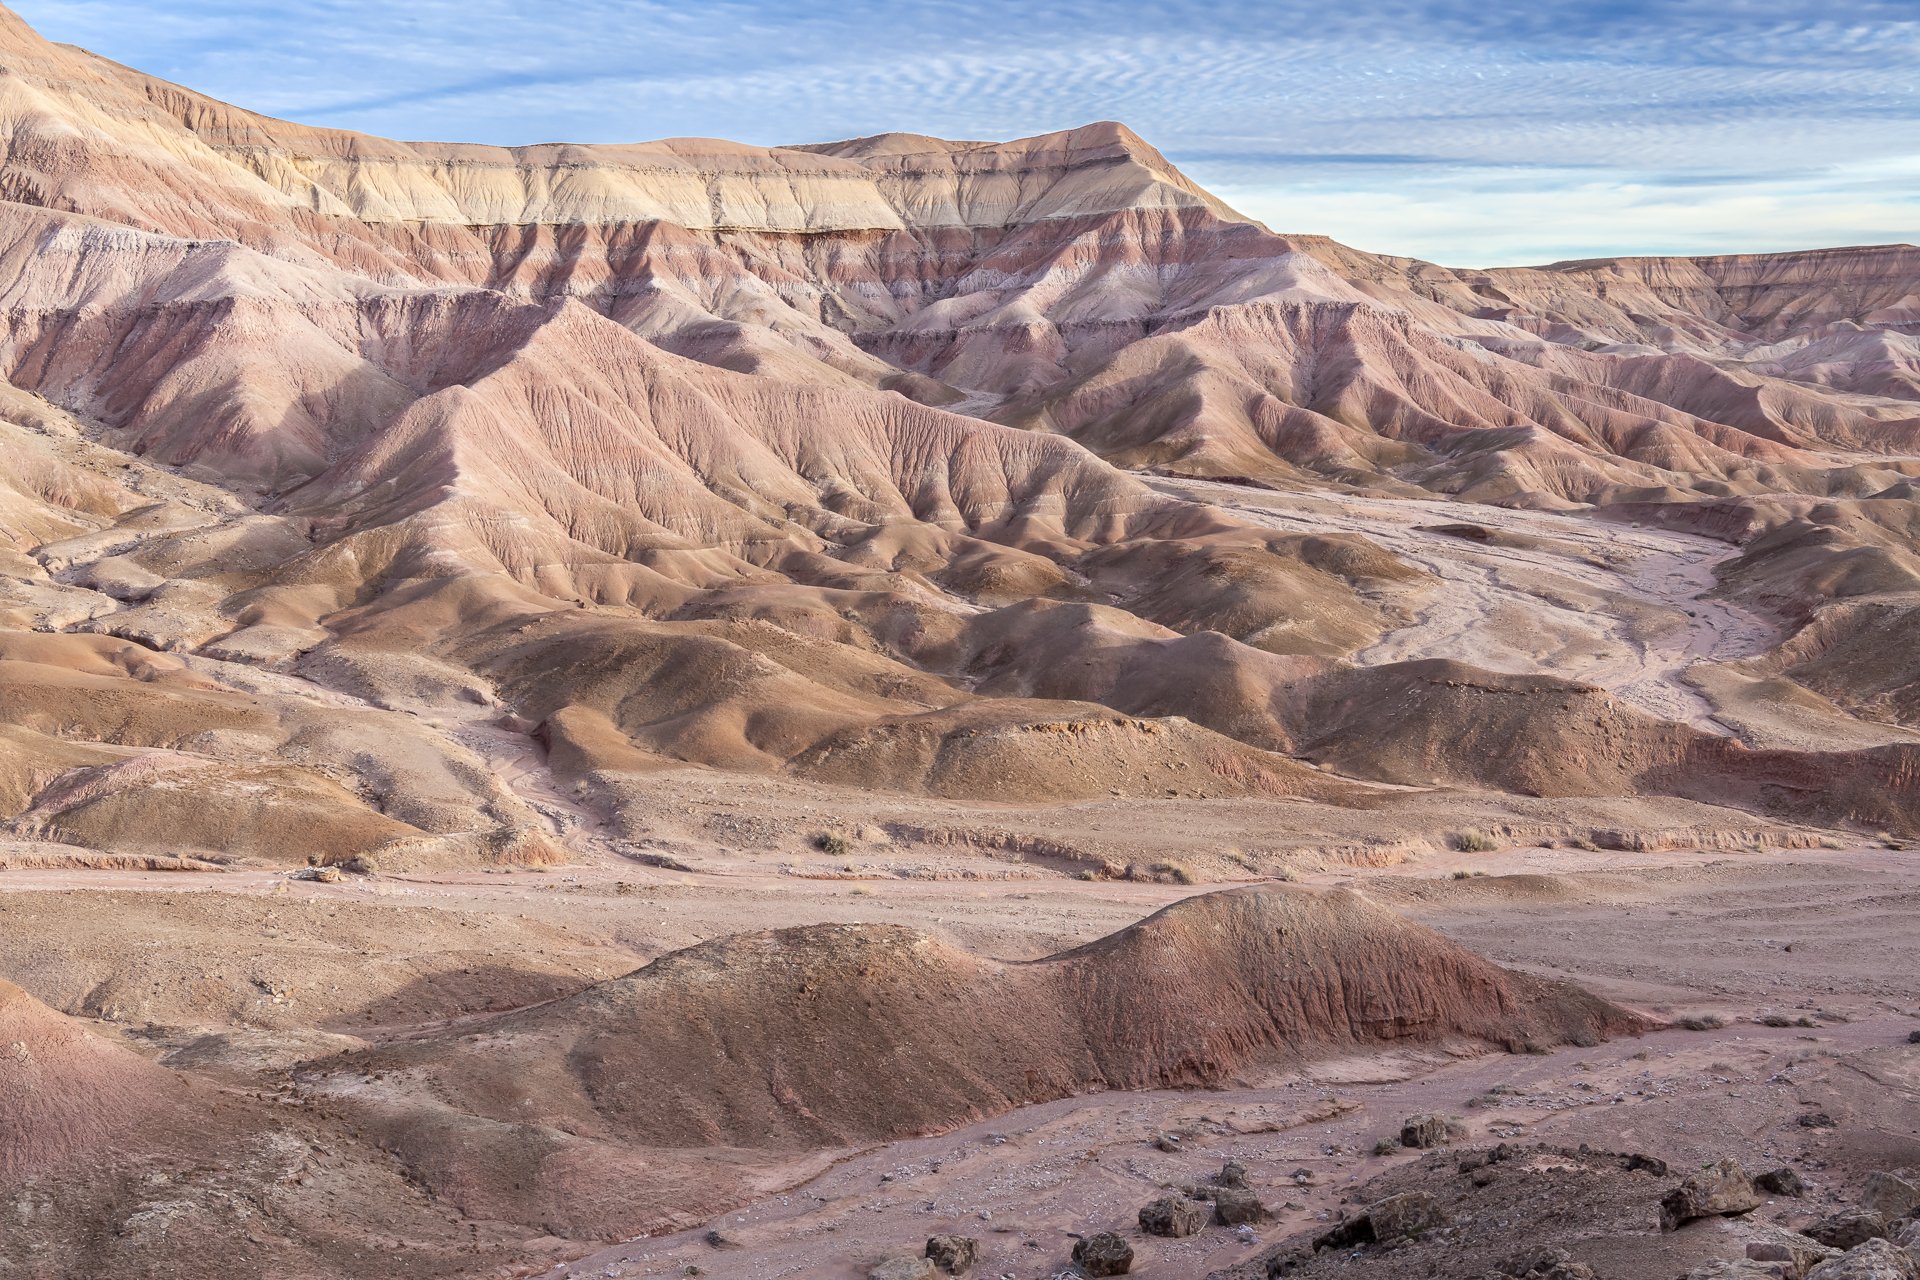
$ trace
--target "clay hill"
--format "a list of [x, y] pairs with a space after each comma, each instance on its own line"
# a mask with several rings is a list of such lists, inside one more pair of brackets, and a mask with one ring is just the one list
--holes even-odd
[[[5, 306], [0, 673], [0, 794], [16, 833], [128, 858], [338, 860], [381, 849], [412, 865], [558, 860], [551, 830], [500, 777], [501, 725], [537, 738], [619, 823], [632, 776], [687, 764], [964, 800], [1186, 794], [1360, 803], [1367, 782], [1556, 794], [1709, 794], [1766, 812], [1904, 830], [1913, 823], [1912, 764], [1902, 734], [1840, 728], [1849, 717], [1910, 724], [1911, 646], [1850, 644], [1861, 628], [1904, 635], [1915, 583], [1908, 533], [1916, 251], [1904, 248], [1461, 272], [1271, 232], [1211, 197], [1118, 124], [993, 145], [897, 135], [770, 150], [692, 139], [607, 148], [410, 145], [270, 121], [38, 37], [11, 15], [0, 21]], [[1621, 514], [1740, 545], [1717, 588], [1754, 603], [1788, 644], [1745, 653], [1739, 692], [1834, 710], [1817, 734], [1657, 724], [1607, 680], [1522, 660], [1497, 675], [1352, 660], [1420, 616], [1433, 574], [1355, 530], [1315, 531], [1247, 511], [1237, 496], [1278, 488], [1411, 499], [1445, 494], [1517, 511]], [[1229, 492], [1174, 489], [1153, 477], [1235, 478]], [[1498, 750], [1452, 745], [1497, 719]]]

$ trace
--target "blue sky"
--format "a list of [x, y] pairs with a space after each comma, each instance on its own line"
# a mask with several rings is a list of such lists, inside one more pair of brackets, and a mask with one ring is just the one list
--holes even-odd
[[759, 143], [819, 141], [896, 129], [972, 139], [1014, 137], [1107, 118], [1125, 120], [1210, 188], [1278, 230], [1325, 233], [1363, 248], [1473, 266], [1628, 253], [1701, 253], [1920, 240], [1920, 0], [1531, 0], [1144, 0], [1138, 3], [1008, 0], [726, 0], [700, 5], [634, 0], [11, 0], [43, 32], [252, 109], [303, 121], [402, 137], [503, 143], [620, 141], [702, 134]]

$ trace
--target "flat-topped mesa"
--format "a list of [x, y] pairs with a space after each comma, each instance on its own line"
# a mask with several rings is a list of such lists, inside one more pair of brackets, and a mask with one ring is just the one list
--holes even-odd
[[921, 140], [911, 150], [897, 146], [894, 135], [823, 147], [754, 147], [712, 139], [674, 139], [618, 146], [546, 145], [514, 148], [394, 143], [261, 121], [249, 142], [224, 143], [234, 159], [291, 196], [319, 195], [318, 211], [373, 222], [435, 222], [462, 225], [565, 225], [663, 222], [693, 230], [821, 233], [895, 229], [986, 228], [1143, 209], [1204, 208], [1222, 217], [1239, 219], [1121, 125], [1099, 125], [999, 144]]

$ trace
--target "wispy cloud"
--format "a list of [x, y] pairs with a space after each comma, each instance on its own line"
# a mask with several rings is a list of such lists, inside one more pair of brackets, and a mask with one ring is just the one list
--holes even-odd
[[1920, 14], [1909, 0], [1835, 0], [1813, 15], [1801, 0], [1259, 0], [1024, 3], [1020, 0], [723, 0], [698, 7], [651, 0], [417, 0], [404, 6], [365, 0], [16, 0], [15, 8], [45, 32], [248, 107], [298, 119], [403, 137], [495, 142], [608, 141], [705, 133], [764, 143], [820, 140], [897, 129], [961, 137], [1010, 137], [1108, 117], [1127, 120], [1203, 181], [1279, 229], [1321, 231], [1367, 247], [1461, 262], [1509, 262], [1642, 251], [1726, 251], [1844, 241], [1920, 238], [1912, 158], [1920, 155]]

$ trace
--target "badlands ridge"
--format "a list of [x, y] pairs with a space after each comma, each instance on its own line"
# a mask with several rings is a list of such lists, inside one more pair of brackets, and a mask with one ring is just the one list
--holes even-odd
[[[1909, 246], [1461, 271], [1272, 231], [1232, 210], [1117, 123], [997, 144], [897, 135], [771, 150], [709, 140], [507, 149], [394, 142], [261, 118], [40, 36], [0, 9], [0, 917], [0, 1276], [610, 1275], [853, 1276], [927, 1226], [987, 1227], [833, 1182], [1011, 1112], [1042, 1145], [1144, 1143], [1121, 1113], [1220, 1089], [1225, 1110], [1305, 1103], [1264, 1129], [1193, 1119], [1192, 1149], [1322, 1125], [1318, 1155], [1226, 1148], [1236, 1159], [1311, 1160], [1288, 1231], [1350, 1194], [1363, 1106], [1311, 1085], [1419, 1090], [1443, 1062], [1524, 1049], [1555, 1065], [1618, 1035], [1666, 1035], [1679, 1001], [1831, 1011], [1829, 1057], [1883, 1053], [1862, 1028], [1911, 1009], [1912, 902], [1897, 855], [1920, 825], [1920, 249]], [[1714, 854], [1800, 889], [1795, 928], [1863, 903], [1851, 960], [1775, 982], [1761, 960], [1719, 978], [1606, 930], [1577, 957], [1546, 941], [1625, 901], [1738, 931], [1705, 898], [1752, 888]], [[1052, 1275], [1145, 1165], [1052, 1168], [1008, 1150], [994, 1191], [1031, 1215], [985, 1252], [999, 1275]], [[1272, 1226], [1162, 1255], [1153, 1276], [1268, 1265]], [[1833, 1192], [1920, 1151], [1893, 1123], [1879, 1145], [1832, 1125]], [[1686, 1160], [1724, 1131], [1648, 1084]], [[1770, 1151], [1795, 1130], [1777, 1107], [1742, 1139]], [[1488, 902], [1527, 920], [1521, 940], [1487, 930]], [[790, 1221], [799, 1186], [830, 1218]]]

